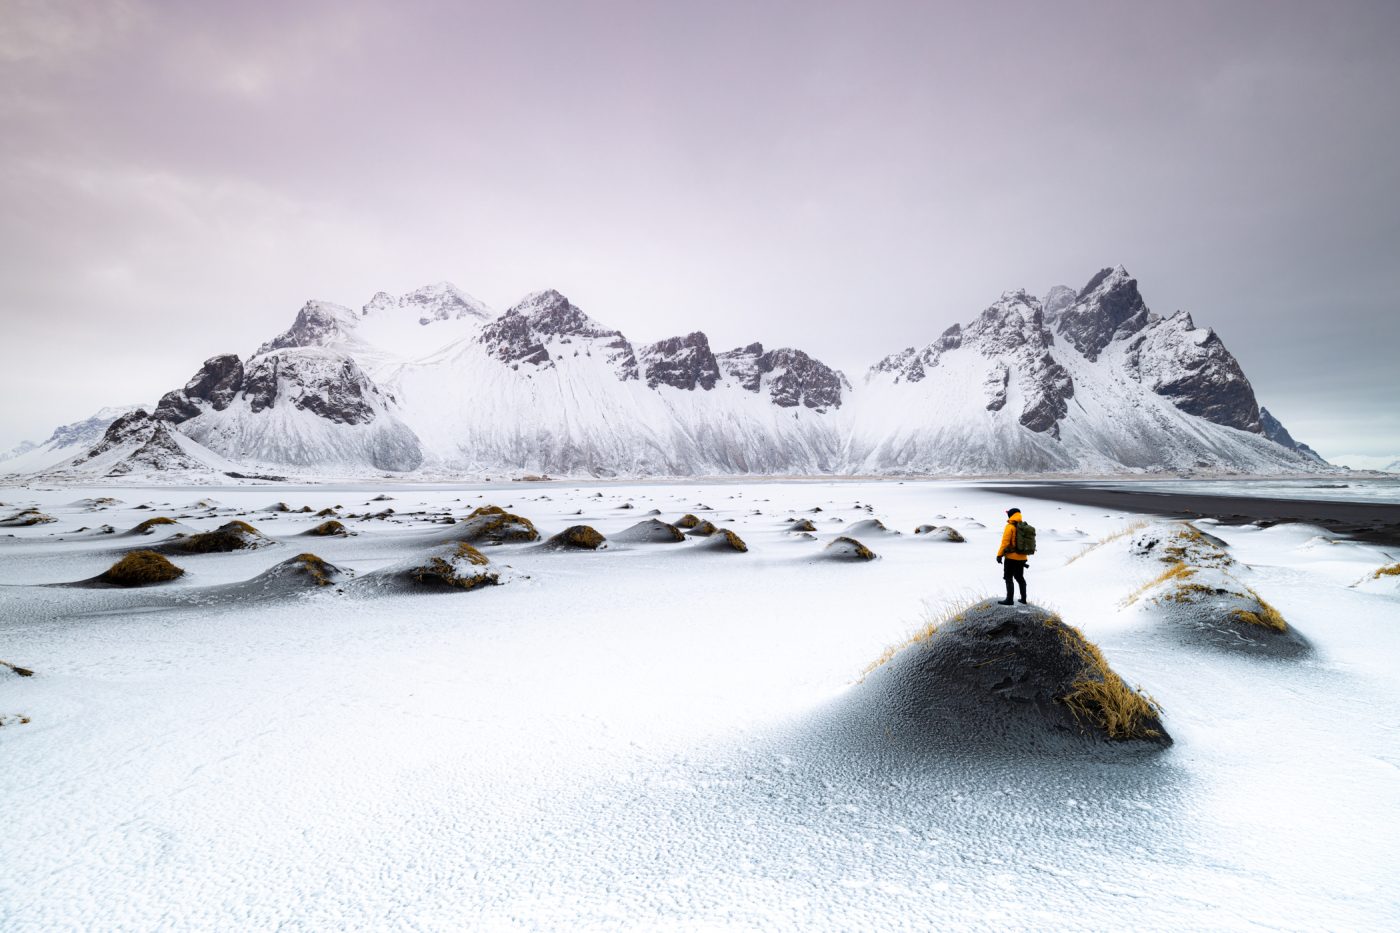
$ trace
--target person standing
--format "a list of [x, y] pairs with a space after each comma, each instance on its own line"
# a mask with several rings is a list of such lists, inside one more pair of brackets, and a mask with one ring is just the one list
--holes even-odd
[[[996, 557], [997, 562], [1003, 566], [1003, 574], [1006, 590], [1006, 598], [998, 604], [1013, 606], [1013, 584], [1019, 585], [1020, 603], [1026, 604], [1027, 586], [1025, 576], [1029, 555], [1034, 552], [1034, 530], [1024, 522], [1019, 508], [1007, 509], [1008, 519]], [[1029, 544], [1025, 539], [1029, 536]]]

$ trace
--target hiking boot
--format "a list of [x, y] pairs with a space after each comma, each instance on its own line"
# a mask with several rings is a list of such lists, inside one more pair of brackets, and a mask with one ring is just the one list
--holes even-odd
[[1026, 604], [1027, 602], [1026, 598], [1022, 598], [1017, 601], [1021, 604]]
[[1013, 601], [1009, 599], [997, 602], [998, 605], [1011, 606], [1013, 605]]

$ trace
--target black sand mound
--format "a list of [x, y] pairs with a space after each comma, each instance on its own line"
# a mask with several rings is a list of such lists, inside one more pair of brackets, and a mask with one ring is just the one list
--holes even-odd
[[253, 526], [240, 520], [233, 520], [212, 531], [176, 537], [154, 548], [163, 554], [192, 555], [229, 552], [255, 549], [272, 545], [276, 542], [264, 535]]
[[450, 532], [450, 540], [459, 541], [475, 545], [498, 545], [510, 543], [522, 543], [538, 541], [540, 536], [530, 519], [506, 511], [498, 506], [489, 505], [478, 508], [471, 513]]
[[421, 557], [413, 558], [365, 575], [354, 582], [359, 586], [387, 587], [395, 590], [468, 591], [502, 583], [501, 573], [483, 553], [469, 543], [460, 541], [438, 546]]
[[723, 553], [747, 553], [749, 549], [746, 543], [734, 531], [727, 529], [718, 529], [714, 534], [710, 536], [698, 547], [704, 550]]
[[804, 518], [794, 520], [788, 524], [787, 530], [791, 532], [814, 532], [817, 530], [816, 525], [809, 519]]
[[1172, 744], [1154, 701], [1129, 687], [1111, 669], [1096, 647], [1055, 615], [1035, 606], [1004, 607], [988, 599], [928, 628], [884, 658], [850, 694], [848, 703], [865, 718], [867, 727], [880, 729], [894, 741], [907, 741], [927, 748], [1059, 754], [1083, 749], [1160, 748]]
[[332, 519], [321, 523], [303, 533], [304, 536], [329, 537], [347, 537], [352, 534], [343, 523], [338, 520]]
[[684, 541], [685, 535], [675, 526], [653, 518], [638, 523], [613, 536], [613, 540], [624, 543], [672, 543]]
[[684, 529], [691, 529], [696, 527], [701, 521], [698, 517], [693, 514], [687, 513], [674, 523], [676, 527]]
[[701, 520], [686, 533], [690, 536], [697, 537], [709, 537], [716, 534], [718, 530], [717, 526], [707, 520]]
[[328, 562], [314, 554], [303, 553], [277, 564], [243, 584], [235, 584], [236, 587], [253, 589], [265, 594], [270, 592], [299, 591], [332, 586], [343, 582], [353, 577], [353, 572]]
[[1278, 610], [1236, 577], [1220, 569], [1174, 563], [1144, 591], [1151, 610], [1163, 618], [1162, 632], [1182, 643], [1241, 653], [1280, 658], [1296, 658], [1311, 652], [1311, 644]]
[[841, 561], [873, 561], [879, 556], [859, 541], [851, 537], [841, 536], [829, 542], [822, 552], [821, 557], [825, 559]]
[[182, 530], [188, 532], [188, 526], [183, 526], [174, 519], [163, 516], [156, 516], [144, 520], [122, 534], [125, 536], [149, 536], [159, 532], [168, 533], [174, 533]]
[[965, 543], [965, 537], [955, 529], [949, 526], [938, 526], [926, 524], [917, 527], [914, 532], [921, 540], [938, 541], [953, 543]]
[[78, 585], [130, 588], [156, 585], [172, 581], [184, 575], [185, 571], [174, 564], [161, 554], [151, 550], [139, 550], [127, 553], [105, 572]]
[[0, 521], [0, 527], [29, 527], [56, 522], [56, 518], [34, 509], [27, 509], [16, 513]]
[[849, 526], [843, 531], [843, 535], [849, 536], [864, 535], [870, 537], [884, 535], [896, 535], [900, 532], [888, 528], [881, 520], [874, 518], [859, 521]]
[[574, 525], [552, 536], [539, 547], [543, 549], [556, 550], [599, 550], [608, 548], [607, 539], [593, 527], [586, 525]]

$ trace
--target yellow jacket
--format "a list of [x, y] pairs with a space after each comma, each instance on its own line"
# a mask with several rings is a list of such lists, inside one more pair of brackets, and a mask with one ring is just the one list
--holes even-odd
[[1021, 519], [1021, 514], [1018, 510], [1010, 515], [1005, 529], [997, 555], [1007, 559], [1024, 561], [1028, 560], [1028, 556], [1012, 550], [1015, 542], [1016, 525]]

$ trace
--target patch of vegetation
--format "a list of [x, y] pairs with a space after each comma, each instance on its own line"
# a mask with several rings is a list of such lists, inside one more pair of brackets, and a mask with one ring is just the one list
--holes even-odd
[[696, 527], [701, 523], [701, 519], [693, 514], [687, 513], [674, 523], [675, 526], [684, 529], [691, 529]]
[[1161, 573], [1142, 585], [1130, 594], [1124, 601], [1124, 605], [1132, 605], [1148, 591], [1160, 585], [1174, 580], [1183, 581], [1194, 575], [1195, 571], [1183, 561], [1179, 560], [1173, 562]]
[[861, 680], [891, 660], [907, 647], [924, 642], [933, 637], [944, 625], [962, 622], [965, 618], [968, 610], [981, 602], [980, 598], [967, 597], [959, 600], [950, 600], [940, 606], [925, 600], [920, 621], [916, 629], [902, 641], [891, 645], [862, 671]]
[[157, 516], [145, 520], [133, 527], [131, 533], [145, 535], [150, 533], [159, 526], [176, 524], [175, 520], [164, 516]]
[[302, 553], [291, 559], [292, 562], [300, 566], [311, 579], [319, 586], [327, 586], [333, 582], [331, 565], [318, 556], [311, 553]]
[[537, 541], [540, 536], [532, 522], [527, 518], [509, 512], [497, 506], [490, 505], [480, 507], [470, 513], [465, 521], [466, 527], [462, 534], [467, 540], [474, 541], [488, 540], [494, 543], [507, 543]]
[[826, 549], [838, 552], [841, 556], [863, 561], [872, 561], [878, 556], [869, 548], [854, 538], [841, 536], [834, 539], [828, 544]]
[[717, 526], [707, 520], [702, 520], [695, 525], [689, 532], [690, 535], [700, 537], [708, 537], [714, 535], [718, 530]]
[[1377, 569], [1372, 575], [1372, 579], [1379, 579], [1389, 576], [1400, 576], [1400, 563], [1396, 563]]
[[469, 591], [487, 585], [494, 585], [499, 582], [496, 574], [486, 572], [462, 574], [462, 561], [471, 566], [486, 566], [490, 560], [474, 547], [466, 542], [458, 542], [449, 557], [433, 556], [424, 566], [410, 570], [407, 575], [417, 584], [429, 586], [440, 586]]
[[1056, 627], [1062, 642], [1084, 665], [1067, 694], [1058, 698], [1082, 724], [1092, 726], [1114, 741], [1161, 738], [1161, 731], [1157, 727], [1160, 723], [1161, 707], [1153, 698], [1129, 687], [1109, 666], [1098, 647], [1087, 640], [1078, 629], [1066, 624], [1057, 616], [1051, 616], [1044, 624]]
[[810, 519], [804, 518], [793, 521], [789, 526], [789, 530], [795, 532], [815, 532], [817, 529], [815, 525]]
[[1135, 520], [1117, 531], [1113, 532], [1086, 546], [1066, 561], [1066, 565], [1072, 563], [1095, 550], [1112, 542], [1146, 529], [1150, 523], [1146, 520]]
[[213, 531], [195, 534], [172, 542], [169, 546], [175, 550], [187, 554], [221, 553], [257, 547], [265, 540], [259, 531], [248, 523], [240, 520], [232, 520]]
[[741, 553], [745, 553], [749, 550], [747, 545], [734, 531], [727, 529], [718, 529], [713, 543], [717, 548], [732, 550]]
[[347, 536], [349, 533], [347, 528], [342, 522], [333, 519], [322, 523], [309, 530], [308, 534], [318, 536]]
[[1288, 630], [1288, 626], [1286, 621], [1278, 610], [1262, 598], [1253, 590], [1246, 587], [1248, 594], [1257, 604], [1257, 609], [1236, 609], [1231, 612], [1231, 618], [1238, 622], [1253, 625], [1257, 625], [1280, 633]]
[[316, 517], [321, 517], [323, 518], [332, 517], [336, 515], [335, 509], [331, 508], [326, 508], [316, 513]]
[[9, 669], [15, 674], [21, 677], [30, 677], [34, 674], [33, 670], [21, 667], [5, 661], [0, 660], [0, 667], [4, 667]]
[[136, 587], [168, 582], [182, 576], [185, 571], [174, 564], [161, 554], [147, 550], [139, 550], [127, 553], [110, 568], [95, 579], [101, 582], [116, 586], [127, 587]]
[[595, 550], [607, 543], [605, 537], [590, 525], [575, 525], [567, 528], [549, 539], [548, 544], [558, 547], [564, 547], [578, 549]]
[[58, 521], [53, 517], [34, 509], [26, 509], [0, 522], [0, 525], [12, 527], [29, 527], [41, 524], [52, 523]]

